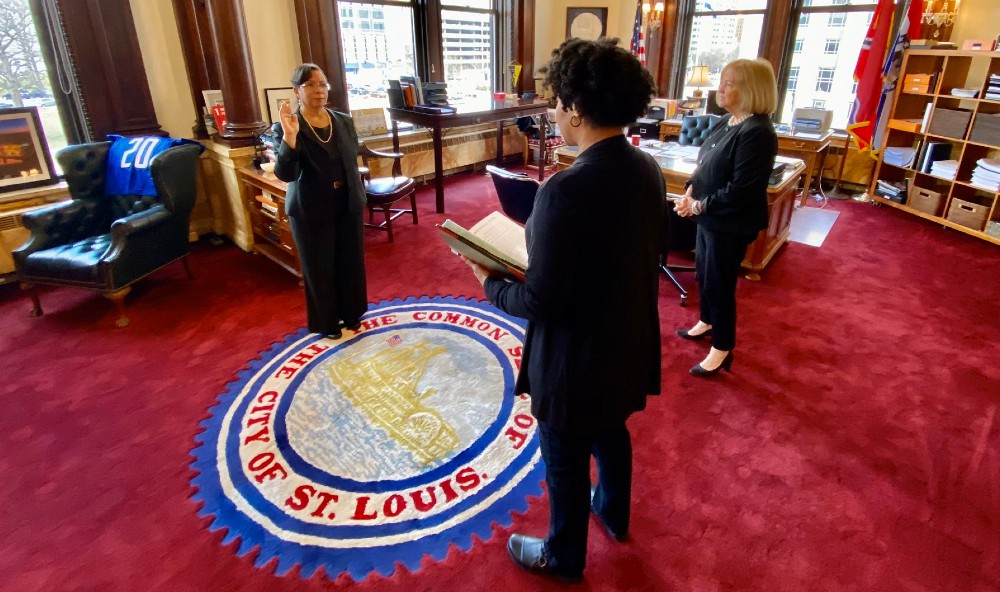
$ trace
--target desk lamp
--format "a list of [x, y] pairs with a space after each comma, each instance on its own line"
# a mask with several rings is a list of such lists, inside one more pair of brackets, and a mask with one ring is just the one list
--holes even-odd
[[708, 66], [700, 65], [702, 66], [694, 66], [690, 79], [686, 82], [686, 86], [691, 86], [696, 87], [692, 93], [692, 97], [697, 98], [702, 98], [703, 94], [701, 87], [708, 86], [711, 84], [709, 77], [709, 70]]

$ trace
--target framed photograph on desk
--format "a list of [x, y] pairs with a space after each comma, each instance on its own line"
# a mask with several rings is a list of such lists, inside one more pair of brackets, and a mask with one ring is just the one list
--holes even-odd
[[294, 113], [297, 107], [297, 100], [295, 96], [294, 89], [290, 87], [282, 87], [280, 88], [264, 88], [265, 96], [268, 109], [269, 119], [272, 124], [281, 120], [279, 115], [281, 106], [287, 102]]

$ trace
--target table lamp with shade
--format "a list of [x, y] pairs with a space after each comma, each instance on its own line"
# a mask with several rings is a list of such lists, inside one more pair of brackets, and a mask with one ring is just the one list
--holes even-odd
[[703, 94], [701, 87], [708, 86], [711, 84], [709, 77], [709, 70], [708, 66], [700, 65], [702, 66], [694, 66], [691, 75], [685, 86], [695, 87], [692, 93], [692, 97], [697, 98], [702, 98]]

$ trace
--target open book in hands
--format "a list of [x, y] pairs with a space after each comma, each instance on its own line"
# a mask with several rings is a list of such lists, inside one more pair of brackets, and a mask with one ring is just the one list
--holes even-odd
[[508, 278], [524, 281], [528, 258], [524, 228], [500, 212], [493, 212], [467, 230], [458, 224], [449, 219], [438, 226], [441, 236], [453, 251], [464, 256], [491, 271]]

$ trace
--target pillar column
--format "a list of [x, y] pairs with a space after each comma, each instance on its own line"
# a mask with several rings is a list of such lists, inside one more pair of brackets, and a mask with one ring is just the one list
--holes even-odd
[[253, 144], [257, 135], [267, 127], [262, 117], [257, 97], [256, 86], [243, 11], [242, 0], [204, 0], [214, 44], [217, 51], [219, 72], [227, 120], [220, 133], [222, 139], [233, 146], [243, 146]]

